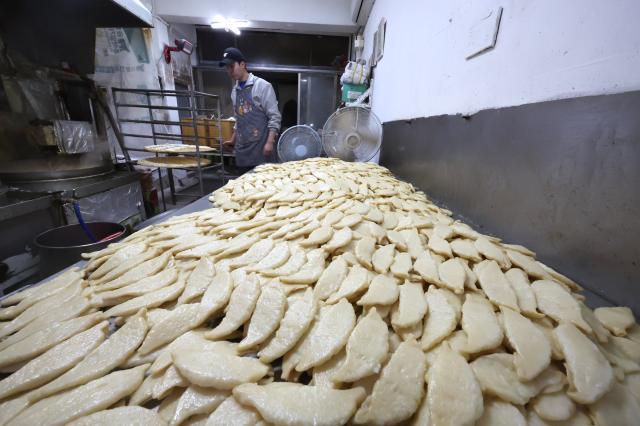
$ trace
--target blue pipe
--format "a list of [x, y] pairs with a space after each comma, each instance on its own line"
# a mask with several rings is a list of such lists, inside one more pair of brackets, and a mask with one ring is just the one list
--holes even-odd
[[85, 233], [92, 242], [97, 242], [97, 240], [85, 222], [82, 216], [79, 203], [77, 201], [73, 201], [73, 206], [76, 217], [80, 225]]

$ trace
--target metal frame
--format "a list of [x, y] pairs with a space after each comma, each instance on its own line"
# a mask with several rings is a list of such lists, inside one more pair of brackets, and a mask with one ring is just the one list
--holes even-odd
[[[197, 164], [196, 168], [176, 168], [184, 170], [196, 170], [199, 188], [199, 194], [184, 193], [176, 194], [173, 173], [173, 168], [156, 166], [162, 199], [163, 211], [167, 211], [164, 190], [162, 169], [166, 168], [172, 204], [176, 205], [176, 196], [199, 197], [204, 196], [203, 177], [203, 170], [218, 169], [223, 182], [230, 177], [225, 171], [224, 158], [235, 156], [223, 153], [223, 143], [221, 121], [221, 110], [219, 96], [193, 90], [171, 90], [112, 88], [112, 93], [116, 116], [120, 129], [123, 123], [147, 124], [151, 133], [135, 133], [121, 132], [123, 137], [151, 139], [154, 145], [158, 145], [160, 141], [167, 141], [182, 142], [186, 140], [195, 145], [196, 149], [195, 153], [182, 153], [178, 155], [195, 156]], [[191, 120], [191, 126], [193, 130], [193, 136], [171, 133], [156, 130], [156, 126], [180, 126], [181, 130], [186, 124], [182, 121], [155, 119], [154, 110], [183, 112], [188, 114], [186, 118]], [[198, 118], [203, 115], [210, 116], [217, 122], [219, 136], [200, 136], [198, 130]], [[135, 108], [146, 109], [149, 115], [149, 120], [133, 119], [120, 118], [119, 108]], [[121, 102], [120, 94], [134, 94], [143, 95], [145, 101], [141, 103], [133, 103]], [[219, 152], [200, 152], [200, 147], [206, 140], [218, 142]], [[176, 106], [171, 106], [164, 102], [160, 104], [151, 101], [157, 98], [164, 100], [170, 98], [176, 98]], [[203, 156], [211, 157], [219, 159], [208, 166], [202, 166], [201, 161]], [[205, 108], [205, 99], [215, 100], [215, 108]], [[178, 106], [178, 97], [187, 98], [189, 106]], [[143, 149], [128, 147], [125, 143], [124, 150], [128, 151], [147, 152]], [[155, 153], [156, 158], [162, 153]]]

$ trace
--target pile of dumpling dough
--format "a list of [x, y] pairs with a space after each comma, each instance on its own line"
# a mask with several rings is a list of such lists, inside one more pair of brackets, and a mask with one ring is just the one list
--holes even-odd
[[0, 424], [145, 425], [329, 425], [350, 424], [473, 425], [628, 425], [640, 422], [640, 330], [629, 308], [615, 307], [592, 310], [585, 306], [578, 284], [538, 261], [530, 250], [475, 231], [381, 166], [328, 159], [263, 165], [211, 194], [213, 208], [146, 228], [101, 251], [87, 255], [88, 265], [4, 299], [0, 313], [0, 369], [8, 374], [0, 383]]

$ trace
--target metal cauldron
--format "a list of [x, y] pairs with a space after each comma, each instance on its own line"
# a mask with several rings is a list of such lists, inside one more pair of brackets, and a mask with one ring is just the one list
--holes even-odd
[[33, 244], [37, 253], [40, 257], [40, 277], [45, 278], [82, 259], [80, 254], [100, 250], [112, 243], [121, 240], [128, 234], [127, 228], [117, 223], [105, 222], [87, 222], [86, 224], [97, 240], [97, 242], [92, 242], [83, 230], [80, 224], [75, 224], [54, 228], [43, 232], [35, 237]]

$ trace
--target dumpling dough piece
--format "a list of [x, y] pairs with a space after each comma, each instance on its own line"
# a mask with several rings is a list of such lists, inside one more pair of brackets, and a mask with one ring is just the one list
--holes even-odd
[[27, 408], [7, 424], [14, 426], [26, 426], [42, 424], [57, 425], [62, 425], [86, 415], [105, 409], [132, 393], [142, 383], [148, 364], [133, 369], [117, 371], [66, 392], [60, 393], [40, 401]]
[[196, 266], [187, 279], [185, 288], [178, 300], [178, 303], [182, 304], [187, 303], [202, 295], [210, 284], [216, 273], [213, 262], [206, 256], [199, 260]]
[[108, 322], [104, 321], [88, 330], [80, 333], [59, 344], [28, 363], [10, 376], [0, 382], [0, 400], [17, 393], [34, 388], [48, 382], [71, 368], [79, 362], [106, 338]]
[[531, 257], [516, 251], [512, 250], [507, 250], [507, 254], [512, 264], [524, 270], [529, 275], [533, 277], [541, 279], [545, 279], [550, 278], [550, 274], [542, 268], [542, 266]]
[[[460, 310], [450, 303], [446, 293], [449, 290], [439, 289], [430, 286], [425, 296], [428, 304], [428, 314], [426, 315], [421, 342], [422, 349], [428, 351], [447, 337], [455, 330], [460, 316]], [[451, 295], [455, 298], [457, 296]]]
[[327, 214], [322, 220], [321, 222], [322, 224], [327, 226], [331, 226], [338, 222], [344, 217], [344, 213], [338, 210], [330, 210]]
[[576, 408], [574, 402], [569, 398], [565, 392], [560, 391], [553, 393], [539, 395], [532, 401], [531, 405], [535, 412], [543, 419], [549, 421], [562, 421], [570, 419], [575, 412]]
[[47, 328], [51, 327], [51, 324], [57, 324], [70, 319], [76, 318], [91, 309], [89, 301], [85, 296], [78, 294], [77, 296], [39, 316], [15, 333], [10, 335], [0, 342], [0, 350], [3, 350], [33, 334]]
[[354, 265], [349, 270], [349, 272], [337, 291], [327, 299], [327, 303], [332, 304], [343, 298], [350, 300], [354, 300], [364, 292], [368, 288], [370, 276], [368, 270], [359, 265]]
[[151, 328], [138, 352], [143, 355], [147, 354], [169, 342], [188, 331], [195, 328], [207, 319], [202, 314], [202, 309], [199, 303], [179, 305], [174, 309], [164, 318]]
[[355, 227], [354, 231], [355, 231], [363, 236], [366, 236], [375, 238], [376, 242], [380, 244], [385, 240], [386, 236], [386, 230], [382, 227], [376, 223], [368, 221], [363, 221]]
[[268, 423], [279, 425], [314, 425], [323, 426], [344, 425], [350, 419], [360, 403], [365, 397], [365, 391], [361, 388], [356, 388], [345, 390], [339, 390], [326, 387], [311, 386], [294, 383], [277, 382], [265, 385], [245, 384], [239, 386], [233, 390], [234, 397], [243, 404], [255, 408]]
[[512, 287], [516, 295], [519, 308], [522, 313], [533, 318], [538, 318], [542, 316], [537, 310], [537, 304], [535, 295], [531, 287], [526, 273], [518, 268], [510, 268], [505, 274], [505, 276]]
[[466, 277], [466, 272], [461, 262], [458, 258], [451, 258], [438, 265], [438, 273], [442, 284], [456, 294], [462, 294], [464, 291], [464, 285]]
[[400, 231], [407, 245], [407, 250], [412, 259], [415, 260], [425, 249], [420, 238], [419, 234], [415, 228], [411, 228]]
[[600, 321], [595, 315], [594, 312], [583, 303], [580, 303], [581, 312], [583, 318], [591, 328], [595, 336], [600, 343], [606, 343], [611, 336], [610, 332], [606, 329]]
[[362, 221], [363, 219], [362, 215], [355, 213], [344, 216], [337, 224], [333, 225], [333, 226], [338, 229], [345, 227], [350, 227], [350, 228], [356, 225]]
[[218, 339], [227, 336], [244, 324], [251, 316], [253, 312], [260, 294], [260, 286], [256, 277], [252, 276], [244, 281], [237, 287], [233, 291], [226, 309], [226, 315], [217, 327], [204, 334], [206, 338], [213, 339]]
[[[9, 296], [7, 299], [11, 298], [19, 302], [17, 305], [11, 306], [0, 310], [0, 320], [6, 320], [14, 318], [41, 300], [48, 299], [66, 289], [70, 286], [79, 283], [82, 277], [76, 268], [72, 268], [68, 271], [63, 273], [59, 276], [54, 278], [43, 284], [36, 285], [36, 286], [22, 291], [13, 296]], [[24, 292], [32, 295], [26, 296], [18, 301], [17, 295]], [[34, 292], [34, 288], [41, 288], [38, 292]], [[8, 302], [2, 301], [0, 303], [4, 304]]]
[[596, 317], [604, 326], [606, 328], [616, 336], [626, 336], [627, 330], [635, 324], [635, 319], [633, 313], [629, 307], [602, 307], [594, 309], [594, 313]]
[[181, 335], [199, 326], [211, 316], [226, 305], [232, 292], [233, 286], [230, 274], [226, 271], [220, 271], [213, 278], [205, 292], [199, 304], [193, 304], [179, 305], [156, 324], [152, 326], [138, 352], [142, 354], [147, 354], [165, 344], [173, 341]]
[[369, 311], [367, 315], [358, 322], [350, 336], [346, 348], [346, 361], [331, 379], [335, 382], [352, 382], [379, 372], [382, 364], [388, 353], [388, 327], [377, 312], [375, 308]]
[[315, 386], [322, 386], [337, 389], [341, 388], [341, 383], [335, 383], [331, 380], [334, 375], [343, 365], [346, 359], [346, 350], [343, 350], [329, 360], [325, 363], [312, 369], [312, 381], [308, 384]]
[[300, 243], [302, 247], [308, 247], [317, 245], [321, 245], [329, 241], [333, 235], [334, 231], [332, 227], [324, 225], [311, 232], [307, 238]]
[[475, 265], [474, 271], [478, 277], [480, 285], [489, 299], [495, 304], [499, 306], [505, 306], [514, 310], [519, 311], [518, 303], [516, 295], [512, 287], [495, 260], [488, 260]]
[[274, 269], [261, 269], [260, 273], [265, 276], [272, 277], [276, 277], [286, 275], [290, 275], [298, 271], [306, 262], [306, 255], [304, 250], [297, 244], [292, 244], [290, 248], [290, 255], [284, 264]]
[[440, 281], [438, 270], [438, 264], [429, 253], [428, 251], [424, 251], [424, 252], [420, 254], [414, 263], [413, 268], [427, 283], [435, 284], [439, 286], [444, 286]]
[[10, 321], [0, 323], [0, 338], [3, 338], [19, 330], [40, 317], [45, 315], [52, 310], [63, 305], [81, 294], [87, 283], [78, 279], [70, 285], [58, 292], [36, 303], [29, 307], [19, 315]]
[[508, 308], [502, 307], [503, 320], [505, 332], [511, 346], [515, 349], [514, 360], [514, 364], [517, 373], [521, 380], [526, 381], [531, 380], [547, 368], [551, 360], [551, 345], [544, 333], [527, 318]]
[[428, 307], [424, 292], [421, 284], [407, 282], [399, 286], [399, 296], [398, 309], [392, 315], [392, 323], [395, 327], [404, 328], [410, 327], [423, 320], [424, 317], [428, 310]]
[[508, 257], [504, 251], [496, 244], [492, 242], [487, 238], [485, 236], [481, 236], [475, 240], [474, 244], [479, 253], [483, 255], [485, 258], [496, 261], [500, 267], [506, 269], [511, 267], [511, 263]]
[[98, 293], [96, 297], [100, 302], [100, 306], [108, 306], [120, 303], [123, 298], [138, 297], [150, 292], [167, 286], [174, 283], [178, 277], [178, 273], [176, 268], [168, 268], [152, 276], [144, 278], [137, 282], [115, 290]]
[[398, 300], [399, 294], [399, 287], [395, 278], [380, 274], [375, 276], [371, 282], [367, 291], [356, 304], [365, 306], [378, 305], [382, 305], [386, 306], [394, 304]]
[[478, 426], [526, 426], [528, 425], [527, 421], [521, 411], [512, 404], [496, 399], [491, 398], [485, 404], [483, 414], [476, 424]]
[[5, 349], [0, 352], [0, 367], [4, 367], [24, 361], [29, 360], [45, 352], [53, 347], [78, 333], [84, 331], [104, 319], [103, 313], [94, 313], [82, 317], [70, 319], [63, 322], [54, 324], [51, 326], [33, 334]]
[[532, 283], [531, 287], [534, 292], [540, 311], [559, 322], [568, 322], [572, 323], [587, 333], [592, 334], [592, 329], [583, 319], [579, 302], [566, 290], [559, 284], [553, 281], [545, 280], [539, 280]]
[[256, 382], [268, 373], [269, 367], [254, 358], [244, 357], [213, 351], [202, 351], [187, 350], [173, 352], [173, 360], [180, 373], [193, 384], [206, 387], [212, 387], [221, 390], [229, 390], [242, 383]]
[[253, 245], [243, 254], [239, 257], [233, 260], [230, 264], [231, 268], [237, 268], [255, 264], [259, 262], [269, 254], [274, 247], [275, 244], [272, 238], [266, 238], [259, 241]]
[[315, 283], [321, 276], [325, 268], [325, 258], [327, 253], [322, 249], [316, 249], [307, 253], [307, 262], [300, 270], [293, 274], [280, 277], [280, 281], [285, 284], [303, 284], [307, 285]]
[[471, 425], [483, 414], [483, 395], [479, 384], [471, 368], [465, 359], [458, 353], [452, 350], [447, 343], [444, 343], [435, 360], [434, 364], [429, 368], [426, 400], [432, 424]]
[[453, 255], [449, 242], [440, 236], [434, 233], [430, 237], [427, 245], [430, 250], [440, 255], [447, 257], [453, 257]]
[[158, 356], [151, 366], [149, 370], [151, 374], [157, 375], [172, 365], [172, 356], [173, 352], [186, 351], [190, 350], [197, 351], [213, 351], [233, 355], [237, 355], [237, 344], [226, 341], [210, 341], [204, 337], [204, 330], [192, 330], [182, 335], [168, 345]]
[[291, 254], [288, 243], [279, 241], [267, 255], [254, 265], [247, 266], [246, 270], [249, 272], [257, 272], [277, 268], [283, 265], [288, 259]]
[[387, 273], [394, 260], [395, 244], [388, 244], [377, 248], [372, 257], [372, 265], [376, 273], [383, 274]]
[[179, 425], [192, 416], [200, 414], [209, 414], [215, 410], [219, 405], [229, 397], [229, 392], [210, 388], [199, 387], [195, 385], [190, 385], [180, 397], [173, 418], [169, 424], [172, 426]]
[[635, 398], [632, 393], [628, 391], [626, 387], [615, 381], [610, 391], [606, 393], [597, 401], [589, 407], [590, 414], [597, 425], [632, 425], [637, 424], [640, 417], [640, 404]]
[[387, 229], [390, 230], [396, 228], [398, 224], [398, 217], [396, 213], [394, 212], [385, 212], [383, 215], [383, 221], [382, 226]]
[[151, 395], [154, 400], [161, 400], [169, 396], [179, 388], [184, 388], [188, 387], [190, 383], [182, 376], [177, 368], [172, 364], [163, 374], [161, 380], [154, 384]]
[[557, 326], [553, 333], [564, 356], [570, 385], [567, 394], [575, 401], [582, 404], [592, 404], [610, 390], [615, 380], [612, 367], [596, 345], [571, 323], [564, 323]]
[[238, 344], [238, 349], [242, 351], [247, 350], [265, 341], [277, 328], [284, 315], [286, 304], [286, 297], [284, 292], [281, 287], [268, 285], [263, 288], [250, 321], [246, 337]]
[[355, 255], [358, 261], [365, 267], [370, 270], [373, 270], [372, 259], [375, 250], [376, 240], [371, 237], [364, 237], [357, 241], [355, 248]]
[[[92, 285], [100, 285], [117, 279], [123, 275], [128, 273], [149, 260], [157, 257], [159, 253], [159, 250], [146, 248], [142, 252], [122, 262], [118, 263], [117, 267], [114, 268], [103, 276], [94, 280], [92, 278]], [[154, 274], [147, 271], [146, 277]]]
[[209, 417], [206, 423], [206, 426], [226, 426], [230, 425], [239, 426], [256, 426], [261, 419], [258, 413], [254, 410], [245, 405], [238, 403], [236, 399], [232, 396], [230, 396], [217, 407], [217, 408]]
[[161, 426], [167, 424], [160, 415], [152, 410], [146, 408], [134, 406], [123, 406], [115, 408], [99, 411], [89, 415], [80, 418], [67, 424], [69, 426], [99, 426], [122, 425], [126, 424], [140, 426]]
[[501, 345], [503, 338], [503, 333], [502, 328], [499, 323], [492, 304], [481, 295], [468, 293], [462, 308], [462, 328], [465, 332], [467, 336], [467, 343], [464, 348], [465, 352], [470, 353], [476, 353], [495, 348]]
[[313, 289], [314, 297], [320, 300], [325, 300], [335, 293], [339, 289], [340, 285], [346, 277], [349, 269], [347, 263], [342, 256], [339, 256], [334, 258], [328, 266], [322, 273]]
[[335, 232], [331, 238], [326, 244], [322, 246], [326, 251], [331, 252], [338, 249], [346, 246], [352, 241], [353, 237], [353, 233], [351, 229], [346, 227]]
[[92, 352], [70, 370], [61, 376], [29, 394], [28, 399], [33, 402], [53, 394], [88, 382], [104, 375], [125, 361], [138, 347], [142, 342], [148, 330], [145, 310], [130, 319], [119, 329]]
[[106, 311], [105, 315], [109, 317], [114, 316], [129, 316], [134, 314], [143, 308], [155, 308], [169, 301], [176, 300], [184, 289], [185, 283], [179, 278], [177, 282], [168, 286], [129, 300], [121, 304], [115, 306]]
[[345, 345], [355, 325], [355, 313], [352, 305], [345, 299], [341, 299], [336, 305], [323, 306], [320, 310], [319, 317], [301, 343], [299, 349], [299, 361], [295, 367], [296, 371], [301, 372], [305, 371], [315, 366], [323, 364], [340, 351]]
[[496, 353], [488, 355], [482, 356], [476, 359], [470, 364], [478, 381], [480, 384], [484, 395], [493, 395], [505, 401], [518, 405], [524, 405], [534, 396], [538, 393], [536, 383], [530, 382], [521, 382], [516, 373], [513, 364], [513, 355], [502, 353]]
[[395, 248], [396, 248], [401, 251], [405, 251], [407, 250], [407, 246], [403, 236], [402, 235], [399, 231], [393, 230], [388, 230], [387, 233], [387, 238], [391, 244], [394, 244]]
[[115, 279], [107, 281], [101, 282], [98, 287], [99, 291], [113, 290], [138, 281], [144, 278], [155, 274], [164, 269], [172, 258], [171, 253], [166, 252], [157, 256], [156, 254], [148, 260], [140, 264], [129, 270]]
[[214, 260], [218, 261], [219, 260], [236, 254], [241, 253], [247, 250], [259, 241], [260, 237], [256, 235], [250, 235], [240, 234], [232, 239], [226, 244], [226, 248], [222, 251], [214, 256]]
[[367, 424], [382, 425], [398, 423], [411, 417], [416, 411], [424, 394], [424, 379], [426, 367], [426, 356], [415, 341], [410, 340], [401, 343], [382, 370], [380, 377], [376, 382], [371, 393], [362, 404], [356, 413], [353, 421], [357, 424]]
[[470, 260], [477, 263], [483, 260], [480, 254], [476, 248], [473, 241], [469, 239], [458, 238], [451, 241], [450, 244], [452, 250], [456, 255]]
[[411, 256], [407, 253], [403, 252], [397, 252], [391, 265], [390, 270], [393, 275], [401, 279], [409, 279], [409, 271], [411, 270], [412, 266]]
[[[147, 250], [147, 244], [143, 242], [128, 244], [118, 249], [111, 255], [107, 256], [107, 260], [89, 275], [89, 280], [97, 280], [115, 268], [128, 260], [136, 257]], [[94, 262], [93, 260], [86, 266], [88, 267]]]
[[311, 289], [307, 289], [303, 297], [294, 300], [289, 302], [289, 306], [274, 337], [268, 343], [258, 354], [261, 361], [265, 363], [269, 363], [285, 354], [296, 345], [300, 339], [308, 329], [315, 317], [318, 305], [314, 297]]

